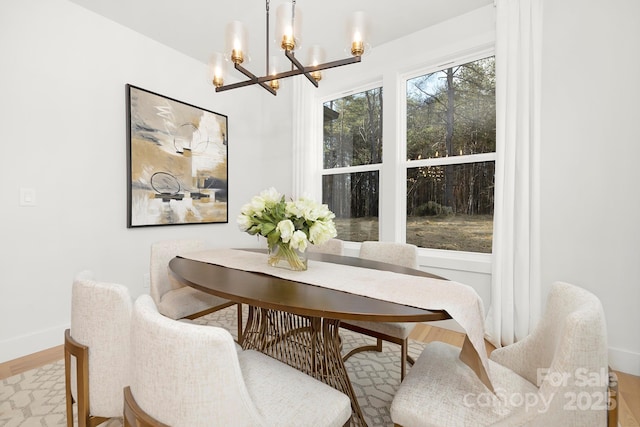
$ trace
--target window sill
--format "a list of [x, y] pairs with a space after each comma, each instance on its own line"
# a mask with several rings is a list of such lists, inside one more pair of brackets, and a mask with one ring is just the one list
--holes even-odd
[[421, 267], [433, 267], [442, 269], [463, 271], [476, 273], [491, 274], [492, 264], [492, 254], [469, 252], [419, 248], [419, 262]]
[[[422, 269], [434, 268], [484, 274], [491, 274], [492, 258], [492, 254], [443, 250], [435, 249], [419, 248], [419, 264]], [[344, 242], [344, 251], [346, 256], [358, 256], [360, 246], [360, 242]]]

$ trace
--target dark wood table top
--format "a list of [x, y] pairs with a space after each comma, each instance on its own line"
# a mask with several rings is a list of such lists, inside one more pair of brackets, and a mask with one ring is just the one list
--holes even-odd
[[[449, 319], [450, 317], [445, 311], [427, 310], [317, 286], [279, 278], [264, 274], [233, 269], [204, 262], [187, 259], [177, 256], [170, 261], [169, 268], [179, 281], [193, 288], [233, 301], [263, 308], [279, 310], [301, 315], [346, 320], [398, 322], [416, 322]], [[313, 260], [395, 272], [405, 274], [436, 278], [440, 277], [422, 271], [385, 263], [344, 256], [314, 253], [310, 252], [307, 257]]]

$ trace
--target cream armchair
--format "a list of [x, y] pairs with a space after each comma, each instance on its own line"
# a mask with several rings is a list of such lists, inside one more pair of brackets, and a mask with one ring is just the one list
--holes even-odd
[[340, 239], [332, 238], [320, 245], [310, 245], [307, 247], [307, 251], [311, 252], [327, 254], [334, 255], [343, 255], [344, 247], [344, 241]]
[[71, 321], [70, 329], [65, 330], [64, 353], [67, 427], [73, 426], [73, 404], [77, 402], [78, 422], [79, 427], [98, 425], [109, 418], [122, 416], [123, 406], [123, 389], [129, 382], [129, 337], [132, 303], [128, 288], [122, 285], [95, 281], [89, 271], [83, 271], [76, 276], [72, 286]]
[[150, 262], [150, 293], [161, 314], [174, 319], [194, 319], [216, 311], [235, 305], [237, 306], [238, 327], [237, 331], [238, 342], [242, 341], [242, 305], [198, 290], [184, 285], [175, 279], [168, 267], [170, 260], [176, 256], [185, 253], [199, 251], [205, 249], [204, 242], [196, 239], [179, 239], [177, 240], [165, 240], [156, 242], [151, 245]]
[[[376, 338], [376, 346], [362, 346], [352, 350], [343, 357], [345, 361], [355, 354], [364, 351], [373, 351], [382, 352], [382, 340], [400, 345], [400, 367], [401, 381], [404, 377], [406, 370], [406, 362], [413, 364], [414, 360], [408, 355], [408, 338], [416, 323], [404, 322], [380, 322], [358, 321], [349, 320], [341, 322], [341, 327]], [[418, 250], [416, 245], [386, 242], [366, 241], [361, 244], [359, 257], [365, 259], [417, 269], [418, 265]], [[393, 282], [388, 285], [393, 287]]]
[[460, 361], [458, 348], [439, 342], [428, 344], [402, 383], [392, 402], [391, 416], [394, 423], [405, 427], [424, 426], [486, 426], [490, 425], [513, 426], [603, 426], [607, 425], [608, 377], [606, 326], [602, 306], [597, 297], [585, 290], [569, 284], [557, 282], [552, 287], [548, 297], [546, 311], [539, 324], [531, 334], [519, 342], [493, 351], [490, 358], [490, 368], [495, 394], [490, 392], [480, 381], [469, 367]]
[[350, 399], [342, 393], [270, 357], [252, 350], [237, 352], [231, 335], [225, 329], [175, 321], [159, 314], [152, 299], [147, 295], [142, 295], [135, 302], [132, 315], [131, 352], [132, 373], [130, 387], [125, 389], [125, 426], [136, 426], [139, 419], [144, 419], [150, 425], [167, 425], [175, 427], [248, 426], [343, 426], [351, 419]]

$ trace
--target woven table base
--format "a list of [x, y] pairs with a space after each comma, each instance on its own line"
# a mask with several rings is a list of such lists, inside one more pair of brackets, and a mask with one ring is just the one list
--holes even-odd
[[341, 356], [341, 342], [339, 334], [339, 320], [302, 316], [280, 311], [260, 308], [250, 306], [248, 319], [242, 341], [243, 348], [257, 350], [293, 367], [327, 384], [344, 393], [350, 398], [353, 413], [352, 420], [352, 425], [366, 426], [365, 420], [349, 378]]

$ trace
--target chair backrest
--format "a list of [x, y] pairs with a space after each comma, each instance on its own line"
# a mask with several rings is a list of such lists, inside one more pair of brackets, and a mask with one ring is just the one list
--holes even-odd
[[196, 239], [180, 239], [176, 240], [167, 240], [156, 242], [151, 245], [150, 262], [150, 293], [156, 304], [159, 304], [164, 294], [173, 289], [177, 289], [184, 286], [175, 280], [170, 280], [168, 269], [168, 265], [172, 258], [180, 254], [197, 251], [204, 249], [204, 242]]
[[[132, 302], [128, 288], [119, 284], [99, 282], [92, 279], [89, 271], [83, 271], [76, 276], [72, 286], [71, 322], [70, 333], [75, 341], [88, 347], [90, 413], [97, 416], [110, 417], [118, 417], [122, 415], [123, 407], [123, 389], [129, 382], [129, 340]], [[71, 371], [71, 393], [77, 399], [75, 367]]]
[[387, 242], [367, 241], [361, 243], [359, 255], [360, 258], [402, 266], [416, 269], [419, 267], [418, 260], [418, 249], [416, 245]]
[[[555, 282], [550, 290], [544, 315], [532, 333], [520, 342], [494, 351], [491, 358], [509, 368], [539, 387], [540, 393], [550, 404], [546, 411], [560, 425], [605, 425], [607, 400], [608, 368], [606, 324], [602, 305], [596, 296], [582, 288], [564, 282]], [[587, 395], [590, 403], [595, 403], [584, 410], [585, 403], [579, 399]], [[597, 408], [596, 399], [601, 399], [601, 408]], [[557, 419], [564, 416], [565, 420]]]
[[309, 245], [307, 248], [308, 251], [312, 252], [328, 254], [335, 255], [343, 255], [344, 247], [344, 242], [339, 239], [334, 238], [327, 241], [320, 245]]
[[199, 427], [220, 425], [255, 426], [262, 424], [260, 416], [251, 399], [244, 382], [232, 336], [226, 329], [176, 321], [161, 315], [149, 295], [141, 295], [134, 304], [132, 319], [131, 346], [131, 356], [132, 372], [130, 386], [133, 397], [142, 410], [160, 422], [176, 427]]

